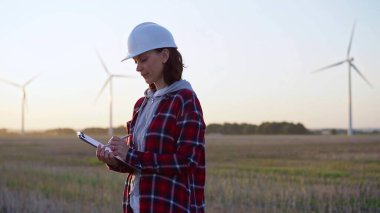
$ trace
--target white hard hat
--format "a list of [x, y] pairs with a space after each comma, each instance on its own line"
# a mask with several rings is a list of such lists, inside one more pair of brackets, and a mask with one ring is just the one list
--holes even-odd
[[123, 61], [134, 57], [147, 51], [159, 48], [163, 48], [168, 47], [177, 48], [173, 37], [171, 33], [165, 28], [155, 23], [149, 22], [145, 22], [138, 25], [133, 29], [128, 38], [128, 53], [127, 57], [122, 60]]

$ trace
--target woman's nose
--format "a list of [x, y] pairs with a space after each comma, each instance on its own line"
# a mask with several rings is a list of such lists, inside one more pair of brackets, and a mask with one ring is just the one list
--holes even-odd
[[139, 64], [137, 64], [136, 67], [136, 71], [139, 72], [142, 70], [142, 66]]

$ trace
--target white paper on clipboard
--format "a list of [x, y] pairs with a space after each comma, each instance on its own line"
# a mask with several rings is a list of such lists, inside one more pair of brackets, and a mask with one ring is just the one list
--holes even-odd
[[[87, 143], [96, 148], [97, 148], [99, 144], [101, 147], [105, 146], [104, 144], [83, 133], [84, 132], [77, 132], [77, 134], [78, 138]], [[120, 157], [119, 156], [115, 156], [116, 159], [130, 167], [134, 169], [135, 170], [140, 170], [140, 169], [130, 164], [125, 161]]]

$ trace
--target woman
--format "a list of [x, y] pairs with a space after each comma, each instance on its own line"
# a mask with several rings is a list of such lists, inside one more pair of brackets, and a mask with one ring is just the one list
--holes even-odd
[[[132, 120], [127, 123], [127, 139], [113, 136], [105, 148], [98, 147], [96, 154], [99, 160], [107, 164], [112, 171], [129, 173], [125, 183], [123, 202], [123, 212], [205, 212], [204, 196], [205, 174], [205, 142], [204, 138], [205, 128], [201, 106], [197, 97], [190, 84], [186, 81], [181, 79], [183, 69], [182, 56], [178, 51], [172, 35], [166, 28], [154, 23], [148, 22], [135, 26], [128, 39], [128, 55], [123, 61], [132, 58], [137, 65], [136, 69], [145, 80], [149, 87], [145, 92], [145, 96], [137, 101], [134, 108]], [[114, 157], [122, 159], [123, 163]]]

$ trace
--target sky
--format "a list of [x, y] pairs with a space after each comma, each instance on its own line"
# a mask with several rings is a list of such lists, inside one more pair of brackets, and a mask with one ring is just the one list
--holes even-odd
[[[64, 128], [108, 127], [109, 120], [108, 90], [104, 91], [95, 103], [95, 99], [107, 77], [94, 51], [99, 51], [111, 73], [129, 75], [134, 77], [114, 79], [114, 89], [113, 126], [124, 125], [131, 117], [134, 104], [148, 86], [137, 71], [133, 61], [119, 62], [126, 55], [128, 35], [136, 24], [148, 21], [158, 23], [171, 31], [184, 59], [185, 67], [183, 78], [191, 83], [201, 102], [206, 124], [230, 122], [258, 124], [268, 121], [302, 123], [308, 128], [348, 128], [348, 64], [312, 74], [313, 70], [345, 59], [351, 31], [355, 20], [356, 26], [351, 52], [355, 64], [374, 87], [369, 86], [356, 73], [352, 73], [353, 128], [380, 128], [380, 0], [311, 0], [307, 1], [241, 0], [234, 1], [216, 0], [203, 1], [199, 0], [128, 1], [80, 0], [38, 0], [32, 1], [0, 0], [0, 78], [22, 84], [38, 74], [37, 78], [26, 87], [28, 107], [25, 116], [25, 130]], [[21, 125], [21, 89], [0, 82], [0, 128], [19, 130]]]

